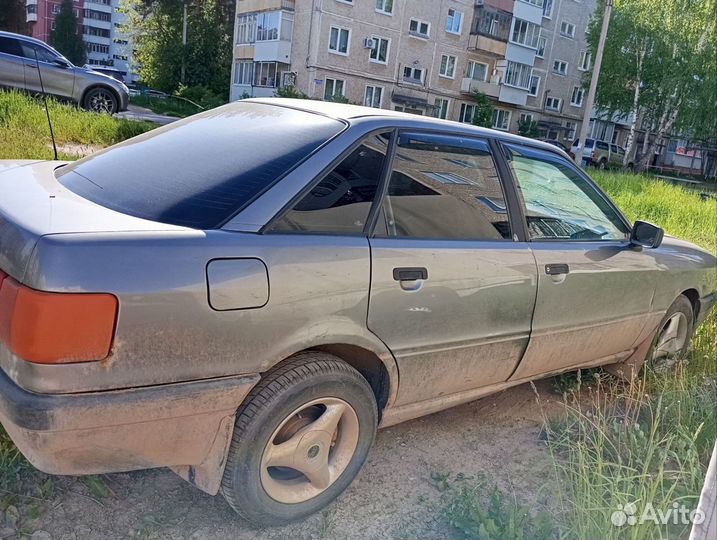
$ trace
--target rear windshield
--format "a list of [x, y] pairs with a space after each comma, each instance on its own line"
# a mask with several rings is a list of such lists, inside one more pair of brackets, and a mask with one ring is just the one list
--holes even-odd
[[204, 229], [217, 228], [259, 194], [264, 191], [325, 142], [343, 130], [344, 123], [320, 115], [262, 103], [240, 102], [227, 105], [146, 133], [76, 162], [57, 169], [56, 176], [64, 186], [83, 197], [106, 207], [131, 215], [159, 222]]

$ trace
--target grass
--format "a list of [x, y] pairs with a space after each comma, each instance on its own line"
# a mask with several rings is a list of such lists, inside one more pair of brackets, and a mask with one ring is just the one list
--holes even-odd
[[[0, 159], [52, 159], [53, 155], [46, 113], [41, 105], [41, 101], [21, 93], [0, 91], [0, 131], [3, 135], [0, 139]], [[61, 159], [73, 159], [77, 157], [74, 153], [62, 150], [62, 146], [83, 145], [108, 146], [139, 134], [154, 128], [155, 124], [133, 121], [87, 112], [70, 105], [62, 104], [52, 99], [48, 100], [50, 113]]]
[[142, 107], [152, 110], [154, 113], [182, 118], [195, 114], [202, 111], [202, 109], [186, 101], [171, 96], [163, 97], [156, 97], [144, 95], [130, 97], [130, 103]]

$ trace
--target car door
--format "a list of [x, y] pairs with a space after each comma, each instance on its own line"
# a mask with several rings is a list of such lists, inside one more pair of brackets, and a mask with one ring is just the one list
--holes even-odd
[[[23, 40], [21, 43], [24, 59], [25, 85], [27, 90], [33, 92], [41, 92], [43, 87], [47, 94], [68, 98], [72, 97], [74, 85], [74, 71], [72, 65], [59, 55], [46, 47]], [[42, 76], [42, 86], [39, 80]]]
[[21, 89], [25, 89], [24, 67], [23, 54], [18, 40], [14, 38], [6, 36], [0, 36], [0, 86], [10, 88]]
[[517, 380], [592, 363], [606, 363], [626, 357], [635, 345], [645, 325], [655, 288], [653, 274], [658, 268], [654, 256], [629, 244], [629, 225], [609, 201], [580, 170], [567, 160], [555, 153], [507, 144], [506, 151], [509, 167], [514, 177], [538, 269], [538, 288], [530, 342], [520, 365], [511, 378]]
[[400, 406], [508, 380], [527, 346], [536, 291], [536, 266], [527, 242], [516, 241], [508, 201], [487, 141], [483, 139], [419, 131], [405, 131], [398, 136], [388, 184], [370, 243], [371, 251], [371, 286], [367, 327], [386, 344], [395, 356], [400, 375], [396, 404]]

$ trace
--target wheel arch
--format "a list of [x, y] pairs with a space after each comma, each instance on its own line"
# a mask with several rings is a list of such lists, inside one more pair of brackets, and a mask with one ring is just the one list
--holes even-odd
[[690, 288], [681, 292], [681, 295], [685, 296], [690, 302], [692, 306], [693, 312], [693, 319], [695, 322], [698, 318], [700, 311], [700, 296], [698, 291], [694, 288]]
[[105, 89], [110, 91], [117, 101], [118, 110], [121, 104], [121, 99], [117, 91], [109, 85], [101, 83], [93, 83], [84, 89], [80, 98], [79, 105], [82, 108], [84, 108], [85, 99], [88, 93], [92, 90], [99, 88]]

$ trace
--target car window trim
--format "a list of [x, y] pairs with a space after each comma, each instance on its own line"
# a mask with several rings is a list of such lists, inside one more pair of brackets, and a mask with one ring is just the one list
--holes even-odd
[[25, 59], [23, 52], [21, 43], [23, 40], [14, 37], [6, 36], [2, 36], [9, 41], [14, 41], [17, 48], [16, 51], [20, 53], [19, 55], [8, 52], [0, 52], [0, 54], [5, 54], [22, 59]]
[[[374, 238], [404, 240], [439, 241], [478, 242], [496, 242], [501, 243], [521, 241], [520, 226], [517, 233], [514, 227], [514, 222], [510, 191], [506, 187], [499, 165], [500, 159], [497, 159], [493, 144], [494, 138], [486, 135], [475, 135], [457, 131], [438, 129], [431, 127], [404, 127], [395, 129], [393, 151], [390, 157], [391, 167], [387, 171], [383, 179], [384, 183], [379, 206], [376, 214], [376, 218], [368, 238]], [[466, 238], [407, 237], [376, 236], [377, 219], [388, 191], [388, 187], [392, 171], [393, 160], [398, 146], [398, 138], [402, 132], [433, 134], [439, 136], [460, 138], [477, 140], [486, 143], [490, 155], [495, 167], [497, 175], [506, 203], [506, 211], [511, 229], [512, 238], [490, 239]]]
[[397, 129], [390, 127], [385, 127], [372, 130], [362, 135], [348, 146], [296, 194], [264, 225], [259, 229], [258, 234], [309, 235], [367, 237], [367, 227], [378, 198], [374, 197], [363, 231], [355, 233], [322, 231], [270, 231], [274, 224], [279, 221], [317, 185], [322, 181], [355, 150], [367, 139], [380, 133], [389, 133], [389, 141], [382, 169], [382, 173], [377, 190], [377, 195], [381, 187], [381, 183], [384, 179], [385, 167], [389, 157], [389, 151]]
[[[559, 238], [539, 238], [533, 239], [527, 234], [527, 241], [532, 242], [566, 242], [575, 243], [579, 242], [586, 243], [600, 243], [604, 245], [610, 243], [617, 243], [621, 245], [629, 244], [629, 238], [632, 231], [632, 226], [622, 212], [599, 186], [579, 167], [559, 154], [540, 148], [530, 145], [523, 145], [513, 142], [501, 141], [501, 145], [504, 147], [506, 164], [508, 168], [508, 172], [514, 184], [517, 197], [517, 190], [518, 182], [508, 164], [507, 153], [511, 147], [522, 148], [537, 154], [536, 158], [540, 160], [542, 155], [549, 161], [554, 161], [565, 164], [570, 169], [578, 174], [615, 212], [618, 217], [627, 229], [626, 239], [581, 239]], [[526, 209], [518, 196], [526, 233], [528, 232], [527, 218], [525, 213]]]

